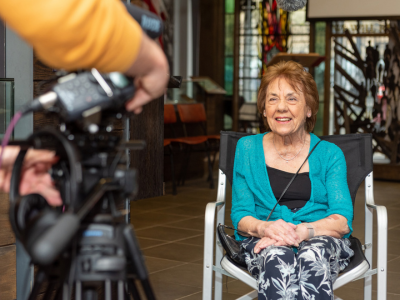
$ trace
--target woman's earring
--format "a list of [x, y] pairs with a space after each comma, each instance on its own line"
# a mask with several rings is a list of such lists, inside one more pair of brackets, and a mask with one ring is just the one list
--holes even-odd
[[264, 110], [263, 115], [265, 118], [266, 116], [266, 112]]
[[311, 117], [311, 113], [308, 113], [307, 116], [309, 119]]

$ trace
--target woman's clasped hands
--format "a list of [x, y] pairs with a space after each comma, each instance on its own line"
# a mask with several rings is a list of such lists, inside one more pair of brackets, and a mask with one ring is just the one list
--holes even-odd
[[258, 227], [258, 234], [261, 238], [254, 248], [254, 253], [259, 253], [263, 249], [272, 245], [277, 246], [293, 246], [298, 247], [300, 242], [306, 239], [307, 235], [307, 228], [301, 224], [297, 225], [290, 223], [283, 221], [285, 220], [279, 219], [281, 220], [266, 222], [262, 222]]

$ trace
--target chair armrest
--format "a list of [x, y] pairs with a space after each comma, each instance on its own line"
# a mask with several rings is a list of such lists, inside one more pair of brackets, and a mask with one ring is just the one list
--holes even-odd
[[[215, 225], [216, 211], [217, 213], [217, 222], [224, 223], [224, 212], [226, 185], [226, 177], [223, 172], [219, 169], [218, 189], [216, 201], [208, 203], [205, 210], [204, 244], [203, 273], [203, 299], [205, 300], [212, 299], [212, 283], [214, 259], [214, 238], [216, 235], [215, 229]], [[222, 251], [224, 250], [216, 248], [216, 259], [219, 260], [222, 258]]]
[[215, 220], [216, 213], [217, 207], [226, 203], [222, 202], [211, 202], [207, 204], [205, 214], [204, 240], [204, 245], [203, 268], [203, 299], [211, 299], [212, 291], [212, 283], [213, 267], [214, 263], [213, 261], [214, 255], [213, 250], [214, 252]]
[[373, 204], [368, 204], [367, 202], [366, 207], [375, 210], [377, 214], [377, 226], [378, 246], [378, 261], [380, 256], [379, 253], [379, 246], [381, 246], [382, 241], [385, 245], [385, 246], [387, 250], [387, 237], [388, 223], [387, 210], [385, 206]]
[[[367, 202], [366, 206], [377, 211], [377, 216], [378, 222], [382, 222], [386, 223], [386, 230], [387, 228], [387, 210], [385, 206], [381, 205], [373, 204], [368, 204]], [[382, 221], [379, 221], [380, 220]], [[383, 223], [382, 224], [383, 226]]]
[[[207, 204], [205, 212], [205, 216], [204, 237], [204, 263], [205, 267], [207, 261], [207, 268], [208, 266], [212, 267], [213, 261], [212, 262], [213, 255], [213, 251], [215, 231], [215, 221], [216, 211], [218, 207], [225, 204], [224, 202], [211, 202]], [[211, 261], [208, 261], [208, 258], [211, 258]]]
[[374, 209], [377, 213], [377, 274], [377, 295], [378, 299], [386, 299], [387, 281], [387, 235], [388, 225], [387, 210], [385, 206], [367, 203], [366, 206], [370, 209]]

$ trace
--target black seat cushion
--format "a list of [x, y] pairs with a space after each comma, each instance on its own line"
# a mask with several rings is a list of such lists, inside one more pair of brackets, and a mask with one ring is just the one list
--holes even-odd
[[350, 259], [350, 263], [349, 264], [345, 269], [340, 272], [340, 274], [343, 274], [348, 272], [355, 268], [365, 261], [369, 264], [363, 252], [361, 243], [356, 237], [350, 236], [349, 239], [351, 243], [350, 249], [351, 248], [354, 252], [354, 256]]

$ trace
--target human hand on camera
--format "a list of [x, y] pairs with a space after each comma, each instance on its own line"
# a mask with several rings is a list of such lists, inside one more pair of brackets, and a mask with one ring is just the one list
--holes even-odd
[[135, 113], [138, 114], [142, 111], [142, 107], [149, 102], [154, 99], [161, 96], [165, 91], [169, 78], [169, 69], [168, 62], [161, 48], [153, 41], [144, 34], [141, 43], [138, 55], [135, 61], [126, 73], [126, 74], [135, 78], [134, 81], [136, 89], [134, 97], [126, 103], [126, 109]]
[[297, 247], [300, 241], [300, 239], [296, 231], [297, 225], [289, 223], [281, 219], [276, 221], [262, 222], [258, 229], [258, 233], [260, 237], [267, 237], [276, 241], [281, 241], [285, 243], [285, 245], [292, 245]]
[[[60, 193], [55, 188], [50, 175], [48, 172], [52, 165], [58, 161], [58, 159], [53, 151], [29, 149], [25, 157], [20, 183], [20, 195], [24, 195], [36, 193], [42, 195], [51, 206], [58, 206], [62, 204]], [[13, 166], [20, 149], [18, 146], [7, 146], [4, 151], [2, 159], [2, 163], [0, 171], [0, 189], [3, 191], [8, 193], [10, 190], [10, 183]]]

